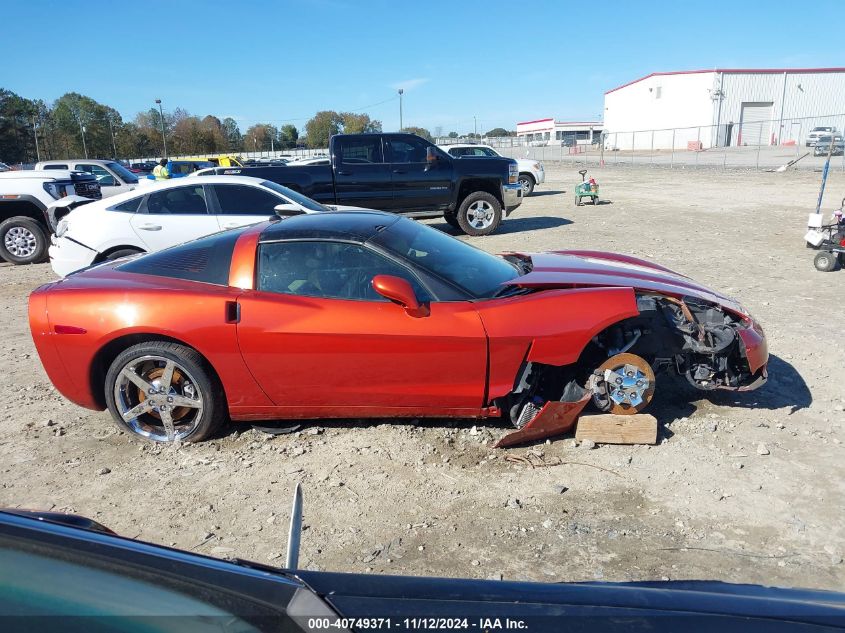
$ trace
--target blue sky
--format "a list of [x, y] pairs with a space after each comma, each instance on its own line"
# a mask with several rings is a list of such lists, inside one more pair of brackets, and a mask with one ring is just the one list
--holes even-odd
[[161, 98], [167, 110], [180, 106], [195, 115], [234, 116], [243, 130], [255, 122], [292, 123], [300, 127], [318, 109], [361, 110], [382, 121], [386, 131], [399, 128], [397, 87], [405, 87], [404, 123], [447, 131], [472, 132], [475, 115], [480, 132], [498, 126], [514, 129], [515, 122], [553, 116], [561, 120], [591, 119], [601, 115], [604, 91], [651, 72], [719, 67], [798, 67], [845, 66], [845, 54], [835, 33], [824, 36], [825, 25], [838, 30], [845, 22], [845, 2], [820, 0], [804, 4], [785, 1], [697, 2], [574, 2], [559, 0], [295, 0], [142, 0], [138, 2], [91, 0], [2, 0], [3, 54], [0, 85], [27, 97], [51, 101], [69, 90], [82, 93], [114, 107], [128, 120]]

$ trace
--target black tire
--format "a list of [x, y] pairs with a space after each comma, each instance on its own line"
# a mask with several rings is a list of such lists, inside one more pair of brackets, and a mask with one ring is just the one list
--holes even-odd
[[456, 229], [461, 229], [459, 222], [458, 222], [456, 213], [450, 212], [445, 212], [443, 217], [447, 223], [451, 226]]
[[536, 183], [532, 175], [524, 173], [519, 175], [519, 183], [523, 190], [523, 197], [530, 196], [533, 192]]
[[814, 265], [816, 269], [822, 272], [830, 272], [835, 270], [838, 266], [838, 255], [832, 252], [822, 250], [817, 253], [814, 259]]
[[594, 196], [592, 199], [593, 206], [594, 205], [598, 205], [599, 203], [599, 198], [598, 196]]
[[0, 223], [0, 256], [7, 261], [17, 265], [38, 263], [46, 260], [48, 254], [49, 240], [44, 227], [35, 220], [27, 217], [13, 217]]
[[132, 248], [124, 248], [115, 251], [106, 256], [105, 259], [107, 261], [111, 261], [119, 259], [125, 257], [137, 254], [144, 252], [144, 251], [138, 249]]
[[[115, 387], [123, 369], [132, 362], [147, 357], [152, 357], [174, 361], [182, 376], [189, 379], [193, 392], [199, 394], [202, 406], [195, 418], [188, 420], [190, 431], [175, 439], [187, 442], [200, 442], [210, 437], [227, 420], [227, 407], [223, 388], [213, 371], [199, 353], [193, 349], [179, 344], [162, 341], [152, 341], [131, 346], [118, 355], [111, 364], [106, 375], [104, 388], [106, 404], [117, 426], [122, 430], [143, 439], [164, 443], [171, 440], [161, 436], [164, 432], [164, 424], [155, 412], [141, 413], [132, 422], [138, 421], [145, 429], [135, 428], [122, 417], [116, 400]], [[177, 405], [169, 405], [174, 415], [178, 409]], [[138, 392], [139, 400], [146, 400], [146, 395], [142, 396]], [[186, 381], [182, 383], [183, 394]]]
[[[491, 234], [498, 228], [502, 219], [502, 207], [499, 201], [490, 193], [479, 191], [467, 196], [462, 202], [457, 213], [457, 219], [460, 229], [466, 234], [472, 236], [482, 236]], [[488, 221], [477, 221], [470, 218], [481, 209], [476, 209], [476, 205], [481, 205], [487, 208], [483, 211], [491, 214]]]

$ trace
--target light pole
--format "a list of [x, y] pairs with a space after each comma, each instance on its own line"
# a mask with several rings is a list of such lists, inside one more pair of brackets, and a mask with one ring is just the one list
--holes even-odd
[[86, 159], [88, 158], [87, 145], [86, 146], [85, 135], [85, 130], [86, 132], [85, 125], [84, 125], [80, 122], [82, 135], [82, 139], [84, 151], [84, 155]]
[[109, 122], [110, 129], [113, 145], [113, 157], [115, 160], [117, 159], [116, 144], [114, 132], [113, 127], [113, 123], [111, 119], [112, 118], [108, 118]]
[[476, 138], [478, 137], [477, 128], [477, 117], [478, 116], [474, 115], [474, 137]]
[[40, 162], [40, 152], [38, 140], [36, 121], [36, 118], [33, 114], [33, 128], [35, 140], [36, 151], [37, 157], [37, 161]]
[[400, 123], [400, 127], [399, 131], [401, 132], [404, 128], [403, 123], [403, 95], [404, 91], [401, 87], [399, 90], [398, 88], [399, 100], [399, 107]]
[[159, 106], [161, 127], [163, 142], [164, 153], [163, 157], [167, 159], [167, 149], [166, 142], [165, 125], [164, 121], [162, 103], [160, 99], [156, 99], [155, 103]]

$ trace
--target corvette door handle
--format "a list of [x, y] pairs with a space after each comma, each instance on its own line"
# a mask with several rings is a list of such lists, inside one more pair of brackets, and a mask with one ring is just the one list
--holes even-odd
[[148, 224], [143, 224], [139, 226], [140, 229], [150, 231], [157, 231], [162, 229], [161, 225], [152, 224], [150, 223], [146, 223]]
[[347, 176], [353, 175], [351, 171], [342, 170], [337, 172], [338, 175]]
[[394, 168], [393, 173], [398, 174], [403, 174], [407, 173], [405, 170], [395, 169]]

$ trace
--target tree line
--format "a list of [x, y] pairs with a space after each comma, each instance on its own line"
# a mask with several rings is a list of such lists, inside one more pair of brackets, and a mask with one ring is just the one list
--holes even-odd
[[[32, 100], [0, 87], [0, 161], [13, 164], [55, 159], [83, 157], [96, 158], [124, 158], [164, 156], [165, 139], [169, 156], [284, 150], [300, 147], [325, 148], [331, 135], [339, 133], [382, 132], [382, 123], [365, 113], [339, 112], [328, 110], [318, 112], [304, 125], [304, 136], [294, 124], [285, 124], [278, 127], [270, 123], [257, 123], [242, 132], [237, 122], [229, 116], [221, 119], [214, 115], [196, 116], [181, 108], [161, 112], [155, 108], [139, 113], [130, 121], [124, 120], [118, 111], [91, 98], [74, 92], [63, 95], [50, 104], [38, 99]], [[417, 134], [431, 141], [432, 135], [426, 128], [406, 127], [403, 131]], [[512, 134], [501, 128], [494, 128], [487, 136], [501, 136]], [[450, 132], [449, 137], [458, 138], [457, 132]]]

